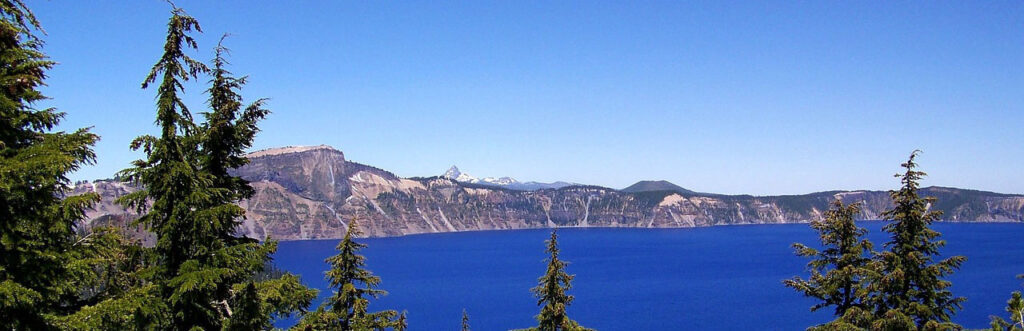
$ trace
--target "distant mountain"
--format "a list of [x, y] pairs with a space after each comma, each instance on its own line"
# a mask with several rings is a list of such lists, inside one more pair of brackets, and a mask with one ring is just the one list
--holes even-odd
[[544, 183], [532, 181], [528, 182], [520, 182], [513, 178], [509, 177], [487, 177], [480, 179], [466, 173], [461, 172], [457, 166], [453, 165], [441, 177], [454, 180], [462, 183], [479, 184], [500, 187], [514, 190], [529, 191], [544, 189], [555, 189], [578, 184], [576, 184], [560, 181], [552, 183]]
[[[328, 146], [270, 148], [249, 154], [250, 163], [232, 172], [251, 182], [256, 195], [239, 203], [247, 212], [239, 231], [249, 237], [288, 240], [341, 238], [349, 222], [355, 221], [368, 236], [380, 237], [422, 233], [558, 227], [610, 227], [671, 228], [742, 224], [804, 223], [821, 218], [831, 201], [839, 198], [848, 203], [861, 202], [860, 219], [878, 219], [883, 211], [893, 206], [886, 191], [835, 191], [783, 196], [718, 195], [688, 191], [670, 183], [651, 182], [621, 191], [602, 187], [576, 185], [527, 191], [497, 185], [457, 181], [472, 177], [452, 168], [447, 177], [402, 178], [382, 169], [346, 160], [342, 152]], [[966, 222], [1024, 222], [1024, 196], [942, 187], [921, 188], [921, 194], [939, 199], [930, 207], [943, 211], [943, 220]], [[75, 183], [74, 193], [95, 192], [102, 198], [86, 215], [85, 228], [106, 225], [120, 226], [136, 237], [153, 239], [143, 228], [130, 225], [139, 215], [114, 203], [115, 199], [139, 188], [113, 180]]]
[[454, 165], [446, 171], [443, 177], [455, 180], [460, 182], [477, 184], [482, 182], [481, 180], [469, 174], [463, 173]]
[[696, 193], [686, 189], [670, 182], [663, 180], [659, 180], [655, 181], [651, 180], [643, 180], [645, 181], [640, 181], [621, 190], [621, 192], [633, 193], [644, 192], [667, 191], [688, 194]]

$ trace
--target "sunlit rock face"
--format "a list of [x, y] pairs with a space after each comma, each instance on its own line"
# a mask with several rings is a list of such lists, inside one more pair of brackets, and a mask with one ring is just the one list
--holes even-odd
[[[888, 193], [879, 191], [837, 191], [788, 196], [736, 196], [698, 193], [667, 184], [633, 186], [628, 192], [603, 187], [574, 185], [557, 188], [522, 190], [456, 180], [459, 175], [424, 178], [400, 178], [385, 170], [345, 160], [344, 153], [328, 146], [271, 148], [249, 154], [251, 162], [233, 173], [250, 181], [256, 193], [251, 199], [239, 202], [247, 214], [240, 231], [249, 237], [288, 240], [342, 238], [348, 222], [356, 221], [367, 236], [377, 237], [440, 232], [559, 227], [616, 227], [669, 228], [740, 224], [798, 223], [819, 219], [833, 199], [862, 203], [861, 219], [878, 219], [880, 214], [891, 206]], [[943, 219], [951, 221], [979, 221], [1024, 222], [1024, 196], [929, 186], [920, 193], [939, 198], [933, 207], [945, 212]], [[126, 226], [139, 215], [114, 203], [115, 198], [138, 189], [120, 182], [106, 180], [76, 183], [73, 192], [98, 192], [103, 200], [88, 213], [85, 228], [103, 225], [116, 225], [128, 228], [133, 236], [152, 241], [143, 228]]]

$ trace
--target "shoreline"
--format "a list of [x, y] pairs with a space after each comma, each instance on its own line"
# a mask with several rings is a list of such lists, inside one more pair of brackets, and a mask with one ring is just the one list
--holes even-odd
[[[692, 229], [741, 226], [775, 226], [806, 225], [811, 222], [788, 222], [786, 223], [749, 223], [719, 224], [707, 226], [683, 227], [643, 227], [621, 226], [579, 226], [549, 227], [523, 228], [501, 229], [477, 229], [453, 231], [412, 233], [393, 236], [385, 236], [357, 237], [357, 239], [385, 239], [432, 235], [469, 233], [482, 232], [498, 232], [539, 230], [562, 229], [625, 229], [648, 230], [669, 230]], [[977, 224], [981, 225], [988, 224], [1019, 224], [1024, 226], [1024, 221], [952, 221], [942, 220], [932, 224]], [[282, 239], [277, 239], [270, 237], [278, 242], [311, 241], [334, 241], [341, 240], [341, 237], [335, 238]], [[879, 223], [886, 222], [886, 220], [857, 220], [856, 223]]]

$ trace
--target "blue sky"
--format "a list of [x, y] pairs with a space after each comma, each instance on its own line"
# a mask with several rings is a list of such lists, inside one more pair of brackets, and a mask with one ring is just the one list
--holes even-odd
[[[208, 60], [220, 34], [231, 33], [232, 71], [251, 76], [246, 98], [269, 97], [272, 111], [256, 141], [256, 147], [329, 144], [344, 151], [348, 159], [390, 170], [401, 176], [436, 176], [453, 164], [476, 176], [510, 176], [522, 180], [562, 180], [620, 188], [642, 179], [664, 179], [694, 190], [720, 193], [795, 194], [834, 189], [891, 189], [899, 184], [892, 176], [912, 149], [923, 149], [920, 164], [930, 175], [923, 183], [1024, 194], [1024, 1], [869, 2], [865, 1], [711, 1], [705, 2], [493, 1], [177, 1], [203, 24], [198, 59]], [[48, 34], [46, 52], [61, 64], [50, 72], [47, 104], [69, 113], [63, 129], [90, 126], [101, 136], [98, 165], [78, 171], [73, 179], [107, 178], [139, 156], [127, 149], [132, 137], [154, 131], [154, 92], [138, 86], [161, 52], [169, 6], [162, 1], [29, 1]], [[202, 110], [206, 77], [186, 87], [192, 110]]]

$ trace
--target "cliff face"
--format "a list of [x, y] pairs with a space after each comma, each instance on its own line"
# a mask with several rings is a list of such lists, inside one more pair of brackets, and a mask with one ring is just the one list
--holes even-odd
[[[690, 227], [735, 224], [799, 223], [819, 218], [832, 199], [841, 198], [846, 202], [863, 202], [863, 219], [877, 219], [881, 212], [891, 207], [887, 192], [874, 191], [824, 192], [793, 196], [731, 196], [679, 191], [624, 192], [596, 186], [578, 186], [532, 191], [519, 191], [462, 183], [443, 177], [421, 178], [401, 178], [381, 169], [346, 161], [342, 152], [326, 146], [279, 148], [250, 154], [251, 163], [234, 173], [250, 181], [256, 192], [252, 198], [240, 203], [248, 212], [242, 230], [246, 235], [257, 238], [271, 237], [281, 240], [341, 238], [348, 222], [356, 221], [367, 235], [375, 237], [437, 232], [579, 226], [584, 227]], [[948, 188], [930, 187], [922, 190], [922, 194], [938, 197], [934, 208], [945, 211], [944, 219], [952, 221], [991, 221], [1024, 222], [1024, 196]], [[104, 200], [88, 215], [88, 227], [103, 224], [123, 224], [138, 216], [114, 204], [112, 200], [135, 189], [125, 184], [111, 181], [76, 184], [76, 192], [94, 191], [100, 193]], [[138, 234], [145, 234], [141, 229], [133, 228]]]

